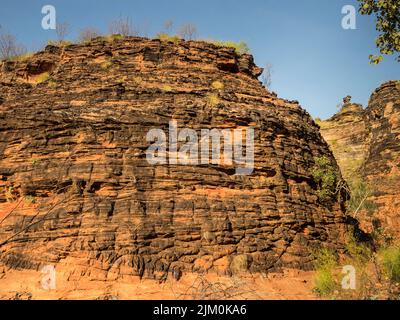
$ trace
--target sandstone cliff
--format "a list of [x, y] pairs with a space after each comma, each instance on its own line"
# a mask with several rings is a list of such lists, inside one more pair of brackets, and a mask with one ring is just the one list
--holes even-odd
[[331, 147], [345, 177], [349, 182], [361, 179], [369, 184], [368, 200], [372, 209], [359, 212], [360, 219], [367, 231], [371, 232], [375, 228], [382, 228], [395, 236], [399, 236], [400, 224], [400, 81], [390, 81], [380, 86], [372, 95], [367, 108], [363, 109], [360, 105], [349, 102], [344, 105], [341, 111], [327, 121], [319, 122], [322, 134]]
[[[51, 46], [24, 61], [7, 61], [0, 64], [0, 262], [8, 268], [37, 270], [45, 264], [55, 264], [73, 277], [91, 277], [99, 279], [129, 275], [163, 278], [171, 272], [178, 277], [180, 273], [208, 271], [229, 274], [241, 271], [264, 272], [284, 266], [308, 269], [312, 266], [312, 249], [324, 245], [340, 250], [343, 245], [346, 226], [343, 199], [336, 196], [326, 202], [320, 201], [312, 172], [317, 157], [327, 157], [338, 172], [336, 162], [313, 120], [295, 101], [283, 100], [267, 92], [257, 79], [261, 72], [249, 54], [238, 55], [234, 50], [203, 42], [170, 42], [137, 38], [118, 39], [113, 41], [98, 38], [85, 45]], [[152, 128], [167, 129], [170, 119], [176, 120], [179, 126], [199, 130], [203, 128], [255, 128], [255, 170], [250, 176], [238, 176], [232, 167], [213, 165], [192, 166], [172, 165], [151, 166], [145, 158], [146, 134]]]

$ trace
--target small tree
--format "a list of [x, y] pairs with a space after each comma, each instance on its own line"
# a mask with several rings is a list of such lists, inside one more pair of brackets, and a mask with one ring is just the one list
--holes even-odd
[[101, 35], [101, 34], [96, 28], [88, 27], [81, 30], [78, 37], [78, 41], [82, 43], [89, 41]]
[[197, 36], [197, 29], [195, 25], [188, 23], [183, 25], [179, 28], [179, 30], [178, 35], [184, 39], [189, 40], [194, 40]]
[[58, 41], [62, 42], [63, 41], [64, 41], [66, 37], [69, 33], [69, 28], [70, 30], [69, 24], [65, 22], [61, 23], [57, 23], [56, 26], [56, 32]]
[[261, 79], [263, 84], [268, 90], [271, 88], [272, 80], [272, 65], [268, 63], [265, 67], [263, 72], [262, 77]]
[[10, 59], [12, 58], [26, 53], [26, 48], [23, 46], [17, 43], [15, 36], [11, 34], [7, 33], [0, 33], [0, 58], [1, 60], [6, 59]]
[[170, 34], [173, 28], [173, 22], [172, 20], [168, 20], [164, 22], [164, 29], [166, 34]]
[[119, 34], [126, 37], [129, 36], [138, 36], [139, 33], [137, 29], [133, 26], [131, 18], [127, 17], [121, 17], [116, 20], [112, 21], [109, 26], [109, 32], [112, 34]]

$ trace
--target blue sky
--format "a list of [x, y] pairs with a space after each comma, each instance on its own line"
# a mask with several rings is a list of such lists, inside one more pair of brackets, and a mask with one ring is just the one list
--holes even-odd
[[376, 35], [374, 18], [357, 15], [357, 30], [344, 30], [341, 26], [342, 15], [341, 10], [344, 5], [357, 5], [357, 0], [249, 0], [245, 1], [227, 0], [209, 0], [195, 1], [181, 0], [139, 1], [117, 0], [110, 1], [100, 0], [63, 0], [1, 0], [0, 24], [14, 35], [31, 50], [41, 49], [49, 39], [56, 39], [55, 32], [41, 29], [42, 5], [50, 4], [56, 6], [58, 22], [68, 22], [72, 28], [68, 38], [73, 40], [82, 28], [89, 26], [94, 27], [107, 34], [109, 22], [121, 16], [128, 16], [146, 33], [151, 36], [162, 30], [165, 20], [173, 20], [175, 27], [190, 21], [197, 26], [200, 38], [209, 39], [243, 41], [247, 42], [255, 58], [256, 63], [261, 66], [269, 63], [273, 65], [272, 88], [280, 97], [296, 100], [315, 117], [328, 118], [337, 111], [337, 104], [348, 94], [353, 96], [353, 101], [366, 105], [373, 90], [386, 80], [400, 79], [400, 63], [395, 61], [395, 56], [388, 57], [378, 66], [369, 64], [368, 55], [376, 52], [374, 41]]

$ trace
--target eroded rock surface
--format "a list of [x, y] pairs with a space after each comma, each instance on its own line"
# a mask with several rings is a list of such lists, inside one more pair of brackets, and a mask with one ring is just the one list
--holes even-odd
[[[219, 47], [203, 42], [163, 42], [139, 38], [109, 41], [99, 38], [86, 45], [72, 45], [62, 48], [49, 46], [26, 61], [2, 62], [0, 77], [0, 262], [8, 268], [38, 269], [45, 264], [58, 264], [73, 277], [113, 278], [123, 275], [136, 275], [161, 279], [170, 274], [207, 271], [229, 274], [242, 271], [263, 272], [285, 266], [307, 269], [311, 267], [313, 248], [324, 245], [341, 250], [346, 227], [342, 200], [334, 198], [326, 203], [320, 203], [312, 173], [315, 157], [326, 156], [338, 168], [313, 119], [296, 102], [281, 99], [267, 92], [257, 79], [261, 72], [250, 55], [237, 55], [233, 49]], [[187, 166], [177, 165], [150, 165], [146, 159], [146, 134], [152, 127], [167, 130], [170, 119], [176, 120], [180, 128], [255, 128], [255, 168], [252, 175], [237, 176], [233, 167], [218, 165]]]
[[331, 147], [345, 178], [350, 181], [360, 179], [367, 181], [372, 190], [368, 200], [374, 204], [373, 212], [364, 211], [359, 213], [360, 219], [367, 231], [371, 232], [375, 228], [382, 228], [395, 236], [399, 236], [400, 224], [400, 81], [389, 81], [377, 88], [371, 96], [368, 107], [364, 109], [360, 105], [349, 102], [343, 106], [342, 110], [329, 120], [320, 122], [322, 134]]

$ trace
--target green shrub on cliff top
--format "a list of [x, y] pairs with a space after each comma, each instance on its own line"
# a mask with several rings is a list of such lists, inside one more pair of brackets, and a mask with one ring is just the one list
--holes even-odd
[[250, 53], [250, 50], [248, 46], [245, 42], [241, 41], [240, 42], [228, 41], [211, 41], [211, 43], [221, 47], [225, 47], [234, 48], [237, 54], [246, 54]]
[[158, 33], [156, 37], [158, 39], [162, 41], [172, 42], [175, 43], [180, 42], [178, 41], [182, 39], [180, 37], [175, 35], [173, 36], [170, 35], [165, 33]]
[[73, 42], [65, 40], [48, 40], [47, 44], [53, 46], [60, 47], [64, 47], [69, 46], [73, 44]]

